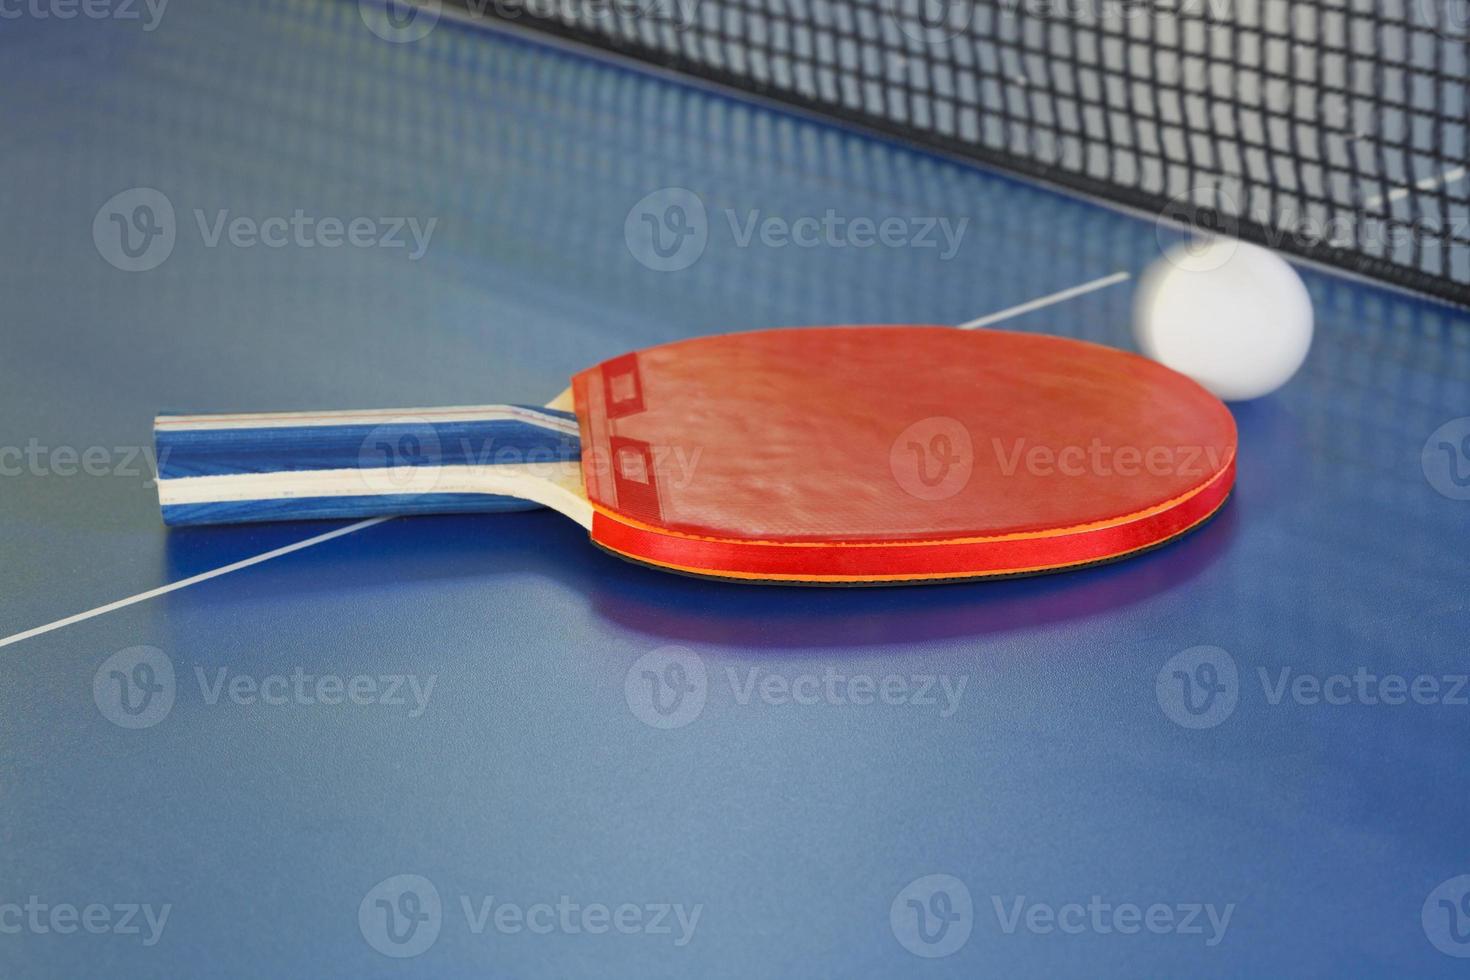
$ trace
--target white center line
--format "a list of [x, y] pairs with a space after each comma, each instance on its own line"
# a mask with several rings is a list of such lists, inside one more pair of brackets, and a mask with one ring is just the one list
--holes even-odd
[[37, 627], [0, 639], [0, 648], [79, 622], [89, 619], [267, 561], [391, 520], [392, 516], [370, 518], [344, 527], [184, 579]]
[[1088, 282], [999, 311], [958, 325], [958, 329], [974, 329], [986, 326], [1059, 303], [1073, 298], [1129, 280], [1131, 276], [1130, 272], [1120, 271], [1107, 276]]
[[[361, 530], [392, 519], [392, 516], [369, 519], [172, 583], [0, 639], [0, 648], [172, 592]], [[1129, 280], [1132, 276], [1124, 270], [1085, 283], [958, 325], [958, 329], [973, 329], [989, 325]]]
[[1400, 186], [1384, 195], [1377, 195], [1364, 201], [1365, 209], [1373, 209], [1387, 203], [1399, 200], [1407, 196], [1414, 189], [1428, 191], [1440, 186], [1455, 183], [1465, 178], [1468, 170], [1461, 166], [1452, 168], [1441, 174], [1425, 178], [1410, 186]]

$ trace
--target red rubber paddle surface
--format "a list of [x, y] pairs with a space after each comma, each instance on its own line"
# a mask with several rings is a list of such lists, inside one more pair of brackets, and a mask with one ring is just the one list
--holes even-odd
[[594, 512], [592, 537], [599, 545], [632, 559], [695, 574], [769, 581], [847, 583], [917, 581], [1034, 573], [1108, 560], [1163, 543], [1204, 521], [1224, 503], [1233, 485], [1237, 430], [1227, 407], [1193, 381], [1141, 356], [1071, 339], [1005, 332], [906, 325], [769, 330], [680, 341], [610, 360], [572, 379], [583, 444], [582, 470]]

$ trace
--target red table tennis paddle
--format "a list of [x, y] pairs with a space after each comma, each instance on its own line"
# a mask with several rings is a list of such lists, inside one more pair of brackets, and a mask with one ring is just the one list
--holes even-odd
[[164, 518], [177, 524], [553, 507], [587, 527], [594, 543], [624, 558], [678, 572], [762, 582], [842, 584], [921, 582], [1038, 573], [1112, 560], [1162, 544], [1201, 524], [1224, 504], [1234, 483], [1236, 429], [1224, 404], [1188, 378], [1146, 358], [1081, 341], [1027, 334], [922, 325], [773, 329], [679, 341], [614, 358], [575, 375], [571, 388], [547, 407], [504, 406], [220, 416], [162, 415], [155, 422]]

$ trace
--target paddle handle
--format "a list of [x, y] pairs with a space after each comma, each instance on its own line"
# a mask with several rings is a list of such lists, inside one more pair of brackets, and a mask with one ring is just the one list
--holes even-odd
[[511, 511], [539, 506], [519, 493], [523, 484], [549, 478], [560, 483], [579, 478], [580, 438], [573, 413], [536, 406], [493, 405], [450, 408], [210, 415], [160, 414], [154, 424], [160, 506], [167, 525], [186, 525], [325, 518], [356, 518], [387, 515]]

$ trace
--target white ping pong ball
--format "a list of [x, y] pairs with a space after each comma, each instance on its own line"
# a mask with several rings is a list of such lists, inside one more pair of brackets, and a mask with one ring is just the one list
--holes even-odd
[[1144, 272], [1134, 302], [1134, 333], [1145, 355], [1191, 378], [1223, 400], [1247, 400], [1267, 394], [1284, 385], [1302, 365], [1310, 346], [1313, 330], [1313, 310], [1305, 285], [1289, 263], [1265, 248], [1229, 239], [1179, 243]]

